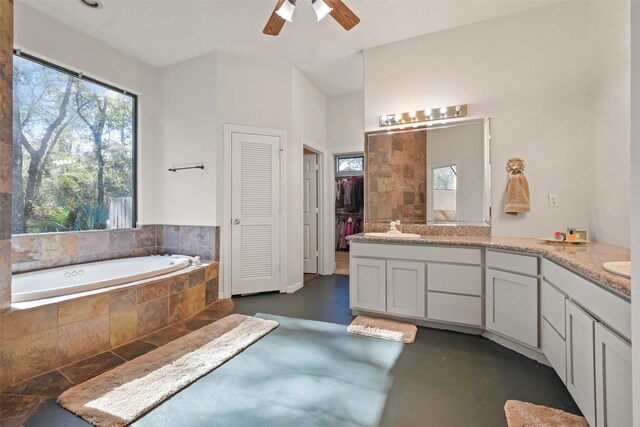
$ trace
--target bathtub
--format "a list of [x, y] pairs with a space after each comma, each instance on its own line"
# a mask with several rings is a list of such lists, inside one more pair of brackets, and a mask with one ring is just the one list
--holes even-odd
[[23, 302], [46, 298], [56, 297], [120, 285], [180, 270], [189, 266], [190, 260], [186, 258], [174, 258], [166, 256], [149, 256], [145, 257], [128, 258], [80, 264], [13, 275], [12, 280], [12, 303]]

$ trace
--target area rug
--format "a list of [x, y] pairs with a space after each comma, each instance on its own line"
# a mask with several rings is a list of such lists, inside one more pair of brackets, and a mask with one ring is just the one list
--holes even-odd
[[578, 416], [561, 410], [519, 401], [509, 399], [506, 403], [504, 408], [507, 420], [508, 427], [589, 427], [589, 425], [584, 417]]
[[277, 321], [246, 316], [239, 314], [232, 314], [103, 374], [91, 379], [68, 390], [58, 397], [58, 404], [96, 426], [126, 426], [170, 397], [229, 360], [278, 326]]
[[349, 333], [372, 337], [409, 344], [415, 341], [417, 330], [416, 326], [408, 323], [391, 320], [360, 315], [354, 319], [347, 329]]

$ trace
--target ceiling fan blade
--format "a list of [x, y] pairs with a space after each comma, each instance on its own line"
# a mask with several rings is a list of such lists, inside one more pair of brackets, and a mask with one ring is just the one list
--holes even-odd
[[356, 26], [360, 21], [359, 17], [350, 9], [344, 4], [342, 0], [325, 0], [326, 4], [333, 9], [330, 14], [345, 30], [349, 30]]
[[278, 0], [274, 9], [268, 21], [263, 30], [263, 33], [267, 35], [277, 36], [280, 32], [284, 25], [286, 21], [275, 13], [282, 5], [286, 0]]

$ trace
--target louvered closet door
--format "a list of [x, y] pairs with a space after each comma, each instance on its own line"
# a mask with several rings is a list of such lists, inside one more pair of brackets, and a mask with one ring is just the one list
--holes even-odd
[[280, 139], [274, 136], [232, 133], [232, 293], [235, 295], [280, 290], [279, 258], [280, 222], [279, 206], [280, 202], [280, 168], [279, 155]]

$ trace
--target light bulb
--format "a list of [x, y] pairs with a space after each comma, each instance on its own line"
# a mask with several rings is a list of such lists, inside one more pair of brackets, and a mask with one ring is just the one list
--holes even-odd
[[415, 118], [416, 116], [416, 112], [414, 111], [410, 111], [409, 113], [409, 117], [411, 118]]
[[395, 121], [398, 122], [402, 119], [402, 114], [398, 113], [396, 113], [394, 117]]
[[441, 107], [440, 109], [440, 113], [442, 114], [446, 114], [447, 110], [447, 107]]

